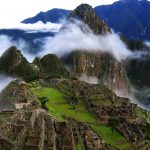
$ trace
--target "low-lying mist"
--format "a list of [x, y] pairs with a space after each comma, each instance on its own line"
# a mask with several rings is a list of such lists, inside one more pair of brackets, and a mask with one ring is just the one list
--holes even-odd
[[[136, 52], [134, 53], [129, 50], [124, 43], [117, 34], [113, 33], [108, 33], [104, 35], [95, 35], [90, 28], [82, 22], [77, 20], [72, 21], [74, 22], [68, 22], [62, 27], [60, 31], [55, 34], [55, 36], [49, 36], [45, 38], [33, 39], [29, 39], [34, 43], [38, 45], [38, 50], [35, 54], [31, 52], [35, 50], [30, 47], [31, 42], [27, 41], [22, 38], [17, 39], [19, 40], [14, 40], [13, 37], [8, 36], [4, 35], [0, 35], [0, 55], [7, 49], [11, 46], [15, 46], [20, 50], [21, 50], [23, 54], [27, 59], [31, 63], [36, 56], [37, 56], [41, 57], [47, 54], [51, 53], [55, 54], [59, 57], [61, 57], [70, 53], [77, 50], [84, 51], [97, 52], [97, 51], [110, 53], [111, 54], [119, 61], [126, 59], [128, 57], [140, 57], [142, 56], [140, 52]], [[36, 29], [36, 31], [42, 32], [40, 31], [42, 30], [39, 26], [39, 30], [37, 30], [37, 26], [33, 24], [33, 26], [31, 24], [27, 26], [32, 26], [31, 28], [32, 29]], [[27, 31], [25, 32], [30, 32], [29, 28], [24, 28], [20, 25], [20, 29], [24, 29]], [[86, 33], [83, 29], [84, 27], [88, 28], [87, 32]], [[52, 27], [54, 26], [49, 23], [51, 29], [54, 28]], [[60, 25], [61, 24], [57, 25], [59, 26], [57, 29], [60, 29]], [[44, 28], [47, 28], [47, 24], [45, 25], [46, 27]], [[51, 30], [48, 31], [51, 32]]]
[[[41, 22], [38, 22], [34, 24], [23, 24], [21, 23], [9, 26], [9, 25], [4, 28], [0, 27], [1, 28], [0, 31], [0, 57], [9, 47], [14, 46], [15, 46], [20, 50], [21, 50], [23, 55], [26, 57], [29, 62], [32, 62], [38, 53], [38, 51], [40, 51], [42, 50], [45, 39], [45, 38], [42, 37], [49, 35], [50, 33], [54, 33], [54, 34], [59, 31], [62, 24], [61, 25], [61, 21], [60, 24], [49, 23], [45, 24]], [[3, 30], [5, 30], [5, 31], [3, 34]], [[35, 48], [37, 49], [39, 50], [35, 50]], [[34, 36], [38, 35], [37, 36], [37, 37]], [[16, 32], [17, 29], [17, 34]], [[34, 44], [34, 48], [33, 46]], [[63, 23], [63, 20], [62, 21]]]
[[[21, 50], [23, 54], [27, 59], [31, 63], [36, 56], [43, 57], [44, 55], [52, 53], [57, 55], [58, 57], [62, 57], [76, 50], [92, 52], [106, 52], [112, 54], [113, 57], [120, 61], [124, 60], [129, 57], [131, 59], [132, 57], [138, 59], [144, 59], [147, 52], [137, 51], [131, 52], [117, 34], [113, 33], [108, 33], [105, 35], [96, 35], [92, 32], [93, 31], [86, 26], [83, 22], [76, 20], [74, 20], [72, 24], [72, 22], [67, 22], [60, 30], [60, 26], [59, 25], [60, 32], [58, 29], [55, 36], [50, 36], [37, 39], [31, 39], [35, 44], [39, 44], [40, 42], [40, 47], [37, 48], [40, 49], [36, 52], [38, 53], [32, 53], [32, 48], [30, 51], [30, 43], [22, 38], [17, 39], [19, 40], [14, 40], [13, 37], [8, 36], [4, 35], [0, 35], [0, 56], [1, 56], [3, 52], [11, 46], [15, 46], [20, 50]], [[0, 91], [2, 91], [8, 84], [12, 79], [13, 78], [2, 76], [0, 76]], [[84, 75], [80, 77], [80, 80], [83, 80], [89, 83], [95, 84], [98, 83], [98, 79], [94, 77], [88, 77]], [[31, 30], [26, 28], [23, 29], [27, 32], [31, 32]], [[41, 32], [41, 28], [37, 29], [35, 30]], [[31, 29], [35, 29], [35, 24]], [[88, 30], [83, 30], [84, 27], [88, 28], [86, 29]], [[141, 99], [140, 96], [143, 94], [140, 94], [138, 99]], [[140, 104], [139, 100], [135, 102]], [[47, 32], [51, 32], [51, 30], [47, 30]], [[144, 94], [149, 95], [147, 92]], [[21, 30], [24, 27], [20, 27]], [[135, 93], [141, 93], [139, 91]]]
[[150, 110], [150, 86], [149, 88], [147, 87], [144, 88], [140, 90], [136, 89], [133, 87], [132, 86], [130, 96], [129, 97], [132, 101], [133, 102], [137, 104], [141, 107], [145, 109]]
[[14, 78], [4, 75], [0, 74], [0, 94], [3, 90], [3, 88], [4, 90], [6, 86], [7, 88], [7, 86], [13, 79]]
[[21, 23], [13, 24], [8, 24], [8, 25], [4, 27], [5, 26], [0, 26], [0, 29], [16, 29], [23, 30], [29, 32], [40, 32], [38, 31], [43, 32], [51, 32], [49, 31], [53, 32], [57, 32], [59, 31], [61, 27], [63, 22], [65, 21], [63, 20], [61, 20], [61, 22], [59, 24], [48, 22], [45, 24], [41, 21], [38, 22], [33, 24], [25, 24]]
[[21, 50], [23, 55], [26, 57], [29, 62], [33, 62], [31, 61], [33, 60], [35, 56], [31, 53], [29, 53], [29, 43], [28, 43], [24, 40], [20, 38], [21, 39], [16, 40], [18, 41], [13, 40], [13, 38], [5, 35], [1, 35], [0, 38], [0, 57], [9, 47], [14, 46], [15, 46], [20, 50]]
[[90, 84], [99, 84], [99, 79], [97, 77], [91, 76], [87, 76], [86, 74], [82, 74], [79, 78], [79, 80], [86, 82]]

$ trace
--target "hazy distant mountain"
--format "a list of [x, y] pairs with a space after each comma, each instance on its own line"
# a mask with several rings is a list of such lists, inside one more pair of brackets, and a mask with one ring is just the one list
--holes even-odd
[[[146, 0], [121, 0], [111, 5], [96, 6], [95, 10], [98, 16], [102, 19], [112, 28], [117, 32], [119, 32], [131, 39], [138, 39], [142, 40], [146, 39], [150, 39], [150, 2]], [[45, 22], [43, 23], [50, 22], [56, 23], [58, 22], [63, 18], [64, 18], [68, 15], [70, 11], [62, 9], [53, 9], [46, 12], [41, 12], [37, 15], [34, 17], [32, 17], [21, 22], [24, 23], [34, 23], [40, 21]]]
[[53, 32], [40, 32], [42, 31], [36, 32], [29, 32], [24, 30], [16, 29], [0, 29], [0, 37], [3, 36], [7, 37], [8, 38], [10, 37], [12, 41], [10, 42], [13, 42], [21, 40], [25, 41], [28, 45], [26, 47], [25, 51], [27, 51], [31, 53], [37, 53], [40, 49], [43, 43], [42, 44], [43, 40], [41, 40], [47, 37], [53, 36], [56, 34]]
[[150, 2], [146, 0], [121, 0], [111, 5], [97, 6], [95, 9], [96, 12], [98, 16], [99, 16], [112, 28], [117, 32], [120, 32], [129, 38], [136, 39], [150, 39]]
[[22, 23], [27, 23], [25, 24], [31, 23], [35, 23], [39, 21], [42, 21], [44, 23], [49, 22], [56, 23], [60, 22], [60, 20], [65, 18], [69, 13], [71, 11], [62, 9], [55, 9], [57, 8], [50, 10], [46, 12], [41, 12], [35, 16], [24, 20], [23, 19]]

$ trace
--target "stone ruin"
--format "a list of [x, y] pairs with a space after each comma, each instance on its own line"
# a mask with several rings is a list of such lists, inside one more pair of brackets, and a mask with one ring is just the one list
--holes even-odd
[[135, 142], [139, 141], [144, 140], [144, 136], [141, 130], [139, 125], [135, 123], [132, 123], [124, 119], [121, 121], [120, 121], [116, 127], [128, 140], [134, 143]]
[[1, 125], [0, 128], [0, 150], [21, 150], [25, 149], [30, 150], [45, 150], [43, 149], [54, 150], [58, 149], [67, 150], [73, 150], [74, 148], [74, 140], [72, 131], [70, 127], [64, 122], [58, 122], [45, 112], [40, 113], [35, 110], [31, 111], [25, 111], [19, 112], [15, 114], [13, 118], [8, 122]]
[[136, 117], [136, 113], [133, 105], [131, 104], [123, 104], [119, 106], [112, 105], [108, 106], [99, 105], [92, 103], [94, 102], [89, 102], [89, 111], [96, 115], [102, 122], [103, 118], [106, 118], [110, 116], [113, 117], [119, 116], [117, 117], [123, 117], [127, 119], [136, 119], [137, 115]]
[[105, 144], [104, 140], [93, 131], [90, 126], [85, 123], [81, 122], [76, 122], [75, 120], [68, 118], [68, 123], [69, 125], [72, 129], [76, 145], [80, 140], [79, 136], [80, 138], [80, 135], [83, 143], [84, 149], [89, 150], [109, 150], [109, 147]]
[[92, 130], [90, 126], [84, 123], [75, 121], [75, 120], [67, 118], [65, 122], [60, 122], [55, 119], [45, 112], [44, 111], [36, 110], [22, 110], [19, 112], [15, 113], [11, 120], [5, 123], [0, 125], [0, 150], [25, 150], [23, 149], [32, 150], [46, 150], [44, 149], [51, 150], [73, 150], [75, 149], [75, 145], [81, 140], [83, 146], [85, 150], [107, 150], [109, 149], [101, 137], [100, 137]]

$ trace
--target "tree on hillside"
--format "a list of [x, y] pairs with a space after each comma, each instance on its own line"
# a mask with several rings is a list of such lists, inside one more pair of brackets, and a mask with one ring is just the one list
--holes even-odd
[[113, 135], [115, 127], [117, 126], [119, 122], [119, 118], [114, 117], [110, 117], [108, 120], [109, 127], [110, 125], [112, 129], [112, 135]]

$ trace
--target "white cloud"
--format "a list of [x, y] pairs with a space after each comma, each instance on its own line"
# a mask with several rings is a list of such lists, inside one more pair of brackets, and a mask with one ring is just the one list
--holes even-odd
[[40, 32], [38, 31], [47, 32], [57, 32], [59, 31], [61, 26], [62, 26], [63, 20], [61, 24], [61, 21], [60, 24], [59, 24], [48, 22], [45, 24], [43, 22], [39, 21], [39, 22], [32, 24], [25, 24], [21, 23], [9, 24], [4, 27], [0, 24], [0, 28], [7, 29], [19, 29], [24, 30], [30, 32]]
[[[31, 63], [35, 57], [37, 55], [41, 57], [47, 54], [51, 53], [55, 54], [59, 57], [63, 57], [62, 56], [70, 53], [77, 50], [83, 51], [98, 52], [96, 51], [103, 52], [107, 52], [111, 54], [119, 61], [120, 61], [127, 58], [128, 57], [140, 58], [148, 54], [147, 53], [147, 52], [138, 51], [133, 53], [129, 50], [128, 50], [126, 46], [117, 34], [113, 33], [112, 34], [108, 33], [105, 35], [101, 35], [99, 36], [94, 34], [88, 26], [86, 26], [86, 28], [88, 32], [84, 32], [81, 27], [86, 25], [82, 22], [75, 19], [74, 23], [67, 23], [67, 26], [64, 28], [53, 37], [44, 38], [40, 39], [37, 39], [33, 41], [35, 44], [40, 42], [42, 46], [38, 49], [41, 50], [38, 54], [34, 55], [30, 53], [29, 54], [30, 49], [30, 45], [25, 40], [21, 39], [21, 38], [16, 41], [14, 41], [12, 37], [9, 37], [5, 35], [1, 35], [0, 38], [0, 56], [7, 49], [11, 46], [15, 46], [20, 50], [21, 50], [23, 54], [27, 59]], [[47, 23], [49, 24], [44, 24], [40, 22], [37, 23], [32, 25], [31, 24], [23, 26], [17, 25], [19, 26], [15, 28], [26, 30], [26, 32], [38, 32], [43, 30], [48, 31], [59, 31], [61, 26], [59, 23], [59, 25], [55, 24]]]
[[33, 62], [31, 61], [36, 57], [34, 56], [33, 55], [28, 53], [29, 47], [28, 43], [24, 40], [22, 39], [20, 39], [16, 41], [14, 41], [12, 37], [9, 37], [5, 35], [1, 35], [0, 38], [0, 57], [9, 47], [14, 46], [16, 46], [18, 49], [22, 51], [22, 53], [26, 58], [29, 62]]
[[[30, 53], [29, 52], [30, 48], [28, 47], [30, 47], [29, 43], [28, 43], [24, 40], [21, 38], [17, 39], [19, 40], [14, 40], [13, 37], [8, 36], [4, 35], [0, 35], [0, 57], [4, 52], [4, 51], [8, 49], [8, 48], [12, 46], [16, 46], [18, 49], [22, 51], [22, 53], [26, 58], [29, 62], [32, 62], [35, 57], [36, 56]], [[38, 22], [34, 24], [22, 24], [20, 23], [13, 26], [7, 26], [6, 25], [5, 29], [11, 29], [11, 27], [13, 27], [13, 29], [20, 29], [26, 31], [26, 33], [30, 33], [43, 32], [57, 32], [59, 31], [61, 26], [62, 26], [60, 22], [60, 24], [49, 23], [51, 22], [45, 24], [41, 22]], [[41, 41], [45, 39], [40, 40], [42, 39], [36, 39], [33, 41], [36, 45], [36, 43], [41, 42], [43, 42]]]
[[93, 52], [99, 51], [102, 52], [108, 52], [112, 54], [117, 60], [121, 61], [123, 59], [127, 59], [125, 58], [132, 55], [131, 51], [129, 51], [124, 43], [123, 43], [118, 35], [113, 33], [113, 34], [107, 33], [109, 34], [97, 36], [89, 29], [87, 30], [90, 32], [83, 32], [81, 28], [78, 26], [82, 26], [83, 23], [76, 20], [75, 23], [68, 23], [65, 29], [63, 29], [54, 37], [50, 37], [46, 39], [43, 49], [44, 49], [40, 55], [41, 56], [42, 56], [49, 53], [53, 53], [60, 57], [64, 55], [64, 54], [68, 54], [73, 51], [78, 50], [85, 50]]
[[149, 48], [150, 46], [150, 41], [148, 41], [146, 42], [145, 43]]
[[97, 77], [91, 76], [87, 76], [86, 74], [82, 74], [79, 78], [80, 81], [82, 81], [86, 82], [90, 84], [99, 84], [99, 79]]

